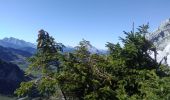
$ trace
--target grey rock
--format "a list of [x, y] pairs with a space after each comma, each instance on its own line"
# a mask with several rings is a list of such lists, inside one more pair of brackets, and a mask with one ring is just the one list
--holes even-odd
[[147, 38], [153, 42], [156, 46], [158, 50], [162, 50], [166, 48], [165, 47], [170, 43], [170, 19], [166, 19], [168, 20], [163, 21], [156, 31], [147, 35]]
[[[170, 65], [170, 19], [166, 19], [168, 20], [163, 21], [155, 32], [151, 33], [146, 36], [148, 39], [154, 43], [158, 51], [157, 54], [158, 52], [157, 59], [159, 63], [165, 56], [167, 59], [167, 63], [164, 59], [163, 62], [163, 64], [167, 64]], [[153, 56], [152, 54], [151, 56]]]

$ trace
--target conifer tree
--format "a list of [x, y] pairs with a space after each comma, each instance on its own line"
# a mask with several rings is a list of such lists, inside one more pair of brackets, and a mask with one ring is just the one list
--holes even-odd
[[[49, 34], [43, 30], [39, 31], [42, 32], [44, 32], [43, 36], [38, 36], [44, 38], [38, 38], [37, 43], [38, 41], [37, 53], [32, 57], [27, 60], [30, 62], [29, 68], [28, 66], [27, 73], [28, 75], [31, 74], [37, 75], [37, 78], [32, 80], [29, 82], [25, 82], [21, 83], [21, 87], [20, 88], [16, 90], [16, 94], [20, 96], [27, 96], [31, 97], [37, 94], [40, 96], [42, 96], [48, 98], [52, 95], [56, 93], [56, 91], [58, 91], [57, 81], [54, 77], [55, 73], [57, 73], [59, 70], [60, 69], [59, 64], [59, 59], [60, 59], [63, 46], [62, 44], [58, 43], [55, 42], [53, 37], [49, 36]], [[35, 94], [30, 93], [32, 92], [35, 93]], [[36, 93], [35, 92], [36, 90]]]

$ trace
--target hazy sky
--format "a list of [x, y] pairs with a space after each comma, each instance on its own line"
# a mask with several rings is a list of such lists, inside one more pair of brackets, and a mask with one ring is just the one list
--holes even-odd
[[119, 36], [123, 36], [123, 31], [130, 31], [132, 28], [132, 24], [134, 20], [136, 26], [150, 22], [151, 31], [157, 28], [160, 22], [170, 17], [170, 0], [0, 0], [0, 38], [9, 37], [14, 37], [25, 40], [31, 42], [35, 42], [37, 38], [37, 34], [38, 30], [43, 29], [49, 32], [58, 42], [62, 42], [63, 44], [73, 46], [77, 45], [80, 40], [85, 39], [91, 41], [91, 44], [101, 49], [105, 49], [105, 42], [111, 42], [115, 43], [119, 41]]

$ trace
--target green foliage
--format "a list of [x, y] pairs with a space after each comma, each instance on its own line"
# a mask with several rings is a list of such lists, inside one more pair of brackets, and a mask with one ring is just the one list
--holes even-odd
[[58, 81], [60, 85], [60, 88], [67, 92], [72, 92], [77, 98], [81, 99], [90, 100], [88, 99], [97, 100], [102, 100], [102, 98], [109, 99], [113, 98], [111, 97], [113, 96], [111, 95], [116, 93], [111, 89], [112, 83], [112, 81], [114, 77], [112, 76], [108, 73], [106, 71], [108, 63], [108, 62], [105, 56], [94, 54], [90, 54], [90, 51], [89, 53], [88, 48], [90, 45], [88, 41], [83, 40], [83, 41], [80, 42], [79, 46], [77, 46], [77, 50], [73, 53], [68, 53], [70, 54], [64, 55], [66, 56], [63, 60], [62, 70], [59, 74], [58, 77]]
[[49, 97], [50, 97], [50, 95], [55, 93], [58, 88], [57, 85], [56, 80], [51, 79], [49, 78], [45, 78], [45, 77], [41, 79], [38, 84], [39, 84], [38, 89], [38, 90], [40, 93], [41, 94], [44, 96]]
[[[118, 99], [127, 99], [131, 100], [146, 99], [160, 99], [158, 100], [167, 98], [167, 95], [169, 95], [169, 92], [166, 92], [161, 98], [161, 96], [158, 92], [157, 94], [158, 90], [160, 93], [161, 87], [160, 80], [164, 80], [164, 79], [168, 78], [167, 81], [170, 81], [169, 78], [169, 72], [164, 70], [170, 69], [166, 67], [168, 66], [163, 66], [161, 67], [156, 61], [156, 60], [150, 57], [149, 52], [155, 52], [153, 48], [155, 48], [153, 44], [145, 38], [145, 34], [149, 31], [147, 31], [148, 26], [147, 26], [142, 25], [138, 30], [140, 31], [135, 33], [131, 32], [127, 33], [128, 32], [124, 32], [126, 35], [125, 39], [120, 38], [124, 44], [125, 45], [121, 48], [118, 43], [116, 45], [109, 43], [107, 45], [109, 48], [110, 52], [109, 56], [112, 68], [114, 68], [113, 72], [115, 72], [111, 75], [115, 75], [118, 79], [117, 84], [118, 88], [115, 89], [117, 96]], [[165, 80], [163, 83], [165, 83], [163, 86], [167, 86]], [[165, 90], [169, 90], [168, 88]]]
[[21, 83], [21, 87], [20, 88], [16, 90], [16, 94], [20, 97], [25, 96], [25, 94], [29, 94], [31, 95], [26, 95], [30, 97], [34, 96], [34, 94], [31, 94], [31, 92], [32, 88], [28, 88], [30, 89], [28, 91], [26, 87], [30, 87], [30, 85], [32, 83], [34, 83], [34, 87], [40, 96], [46, 97], [49, 98], [49, 96], [53, 95], [58, 90], [56, 80], [54, 77], [55, 73], [57, 73], [58, 72], [60, 68], [59, 67], [59, 59], [61, 56], [62, 49], [63, 45], [58, 43], [54, 42], [54, 39], [48, 35], [44, 38], [42, 47], [40, 48], [38, 48], [38, 50], [36, 54], [27, 60], [30, 62], [30, 65], [28, 69], [27, 70], [27, 75], [32, 74], [37, 75], [34, 77], [38, 77], [37, 79], [33, 80], [31, 80], [31, 82], [25, 82]]
[[30, 81], [31, 82], [23, 82], [20, 84], [20, 88], [15, 91], [15, 95], [16, 94], [19, 96], [28, 96], [33, 95], [30, 93], [36, 93], [34, 91], [35, 85], [34, 87], [34, 82]]
[[[38, 82], [34, 82], [35, 86], [29, 83], [22, 83], [20, 88], [16, 91], [17, 95], [22, 96], [28, 95], [32, 90], [34, 86], [41, 96], [49, 98], [51, 96], [53, 96], [60, 90], [65, 99], [69, 99], [71, 97], [81, 100], [170, 100], [170, 85], [166, 85], [170, 83], [170, 70], [167, 66], [157, 62], [156, 59], [156, 49], [152, 42], [151, 42], [144, 37], [148, 32], [149, 25], [144, 25], [139, 27], [137, 32], [124, 32], [126, 36], [125, 38], [121, 38], [123, 45], [122, 47], [118, 42], [117, 44], [107, 43], [106, 48], [107, 46], [110, 53], [106, 55], [92, 54], [87, 50], [91, 46], [90, 42], [85, 40], [81, 41], [77, 47], [75, 52], [69, 53], [62, 53], [59, 51], [63, 47], [59, 44], [57, 48], [52, 37], [46, 39], [49, 41], [46, 41], [43, 48], [42, 48], [29, 60], [31, 64], [28, 70], [29, 73], [36, 72], [40, 73]], [[155, 53], [155, 58], [150, 57], [151, 52]], [[28, 85], [29, 89], [26, 88]]]

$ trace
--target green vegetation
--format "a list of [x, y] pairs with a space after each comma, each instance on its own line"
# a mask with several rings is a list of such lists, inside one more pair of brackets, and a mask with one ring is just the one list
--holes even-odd
[[12, 97], [4, 95], [0, 95], [0, 100], [17, 100], [17, 98], [16, 97]]
[[[92, 54], [87, 50], [90, 45], [90, 42], [85, 40], [81, 41], [77, 47], [76, 51], [71, 53], [62, 53], [62, 45], [54, 42], [54, 39], [51, 37], [47, 37], [44, 39], [44, 43], [41, 48], [39, 48], [37, 53], [31, 58], [29, 60], [31, 64], [27, 72], [29, 74], [37, 72], [40, 73], [39, 78], [31, 81], [22, 83], [20, 88], [16, 90], [16, 94], [20, 97], [26, 96], [30, 97], [34, 97], [36, 95], [45, 99], [56, 98], [60, 94], [67, 100], [70, 98], [81, 100], [170, 100], [170, 86], [167, 84], [170, 84], [170, 72], [169, 67], [162, 64], [156, 61], [156, 54], [156, 50], [152, 42], [151, 42], [145, 38], [145, 34], [147, 34], [148, 25], [144, 25], [139, 27], [137, 32], [123, 32], [126, 34], [126, 38], [121, 38], [123, 45], [121, 47], [119, 43], [113, 44], [108, 42], [106, 45], [108, 47], [109, 53], [106, 55]], [[155, 57], [154, 59], [149, 56], [151, 52], [155, 52]]]

